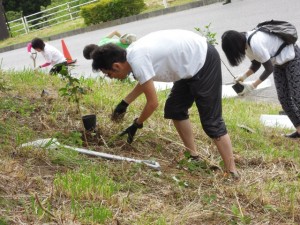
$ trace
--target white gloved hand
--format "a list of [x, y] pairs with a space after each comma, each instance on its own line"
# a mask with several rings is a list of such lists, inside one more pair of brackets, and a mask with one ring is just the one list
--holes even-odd
[[247, 84], [240, 82], [238, 82], [244, 86], [244, 88], [242, 92], [238, 93], [239, 96], [243, 96], [248, 94], [254, 90], [255, 88], [253, 84]]
[[242, 82], [246, 79], [247, 79], [248, 76], [246, 74], [242, 74], [244, 75], [241, 75], [235, 78], [236, 83], [237, 82], [241, 81]]
[[42, 67], [38, 66], [34, 68], [34, 71], [36, 71], [40, 69]]

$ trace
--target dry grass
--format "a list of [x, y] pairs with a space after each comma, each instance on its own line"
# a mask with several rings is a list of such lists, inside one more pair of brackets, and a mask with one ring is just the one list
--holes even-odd
[[[222, 166], [221, 159], [216, 149], [199, 126], [196, 109], [192, 107], [191, 114], [198, 148], [206, 163], [199, 164], [188, 162], [182, 154], [183, 147], [173, 126], [166, 120], [162, 120], [162, 107], [148, 120], [143, 129], [139, 130], [135, 140], [131, 146], [115, 135], [126, 127], [139, 112], [144, 102], [143, 97], [131, 105], [124, 121], [119, 124], [110, 121], [109, 114], [122, 95], [132, 88], [132, 84], [117, 82], [108, 84], [100, 80], [86, 82], [90, 89], [90, 93], [86, 95], [81, 109], [85, 112], [96, 112], [98, 124], [96, 134], [88, 134], [89, 149], [140, 159], [156, 159], [161, 165], [161, 172], [155, 171], [143, 165], [118, 161], [111, 161], [79, 154], [62, 149], [52, 151], [39, 148], [19, 148], [20, 144], [40, 138], [56, 137], [59, 142], [73, 146], [80, 146], [82, 129], [75, 106], [58, 95], [58, 88], [63, 86], [65, 82], [57, 78], [41, 74], [37, 76], [30, 73], [0, 73], [5, 81], [4, 86], [10, 86], [11, 90], [0, 94], [1, 111], [0, 126], [1, 134], [0, 146], [1, 150], [0, 171], [0, 223], [5, 224], [155, 224], [189, 225], [208, 224], [299, 224], [300, 199], [299, 182], [299, 141], [290, 141], [280, 137], [280, 130], [267, 128], [257, 123], [257, 115], [266, 110], [270, 113], [278, 111], [279, 106], [260, 103], [244, 102], [240, 100], [224, 100], [224, 114], [235, 149], [235, 159], [242, 177], [240, 181], [236, 182], [225, 176], [222, 170], [210, 170], [210, 165]], [[103, 222], [81, 213], [89, 207], [99, 210], [100, 206], [110, 210], [113, 214]], [[107, 195], [98, 190], [104, 186], [104, 180], [91, 186], [79, 179], [94, 177], [110, 179], [105, 187], [114, 186], [117, 191], [107, 192], [112, 194]], [[73, 185], [83, 190], [77, 194], [63, 185], [67, 177], [78, 180]], [[254, 129], [256, 133], [248, 133], [236, 126], [236, 120], [241, 120]], [[50, 96], [41, 98], [40, 93], [42, 89], [50, 90]], [[167, 93], [161, 91], [159, 98], [162, 106]], [[243, 115], [243, 110], [247, 110], [247, 115]], [[120, 93], [111, 92], [112, 88]]]

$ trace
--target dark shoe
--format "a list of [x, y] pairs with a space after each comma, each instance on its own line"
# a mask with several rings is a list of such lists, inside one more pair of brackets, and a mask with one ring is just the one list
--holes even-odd
[[237, 172], [225, 172], [224, 177], [229, 180], [238, 181], [242, 178], [241, 177], [239, 173]]
[[231, 3], [231, 0], [227, 0], [222, 4], [225, 5], [229, 3]]
[[240, 180], [241, 177], [240, 176], [238, 172], [230, 172], [230, 175], [233, 180]]
[[192, 161], [201, 161], [200, 156], [198, 155], [194, 156], [190, 155], [188, 159], [190, 159]]
[[285, 135], [285, 137], [293, 139], [300, 138], [300, 134], [296, 131], [295, 132], [287, 135]]

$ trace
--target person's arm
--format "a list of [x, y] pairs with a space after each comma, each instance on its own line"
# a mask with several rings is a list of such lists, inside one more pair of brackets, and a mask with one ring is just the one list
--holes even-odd
[[108, 35], [105, 37], [109, 38], [113, 38], [114, 36], [121, 37], [121, 35], [118, 31], [114, 31], [112, 32]]
[[158, 101], [154, 84], [152, 79], [148, 81], [141, 85], [137, 85], [135, 89], [131, 92], [132, 96], [129, 96], [129, 100], [136, 99], [136, 97], [141, 94], [139, 93], [144, 93], [146, 97], [147, 102], [139, 117], [135, 119], [134, 120], [131, 126], [130, 126], [121, 133], [120, 136], [122, 136], [126, 134], [128, 135], [127, 140], [128, 143], [131, 144], [138, 129], [144, 128], [143, 127], [143, 122], [149, 118], [158, 106]]
[[39, 66], [41, 68], [46, 67], [52, 64], [48, 62], [45, 63]]
[[262, 74], [260, 75], [259, 79], [256, 80], [253, 84], [253, 85], [255, 88], [266, 79], [269, 77], [269, 76], [273, 71], [274, 70], [273, 65], [270, 59], [264, 63], [263, 64], [264, 70]]
[[27, 45], [27, 51], [30, 55], [31, 53], [31, 51], [32, 45], [33, 44], [29, 43]]
[[127, 102], [129, 104], [132, 102], [143, 93], [143, 89], [141, 85], [138, 83], [132, 91], [124, 98], [125, 102]]
[[132, 102], [139, 96], [143, 93], [143, 90], [140, 84], [137, 84], [133, 90], [117, 105], [112, 114], [111, 117], [112, 120], [117, 122], [123, 119], [127, 110], [127, 108], [131, 102]]
[[146, 104], [139, 117], [136, 122], [139, 124], [141, 124], [149, 118], [156, 109], [158, 106], [158, 100], [154, 84], [153, 80], [152, 79], [141, 85], [141, 89], [145, 95], [146, 99]]
[[260, 68], [261, 64], [262, 63], [257, 62], [259, 61], [253, 60], [252, 59], [251, 64], [248, 70], [242, 75], [237, 78], [236, 81], [242, 81], [242, 82], [257, 71]]
[[133, 90], [124, 98], [124, 101], [128, 104], [132, 103], [135, 99], [143, 93], [144, 93], [146, 98], [147, 102], [138, 120], [136, 121], [139, 123], [143, 123], [146, 119], [150, 117], [153, 112], [154, 112], [158, 105], [158, 101], [154, 84], [153, 80], [152, 79], [142, 84], [144, 85], [137, 84]]
[[[256, 89], [258, 85], [262, 83], [273, 71], [273, 66], [271, 61], [269, 58], [269, 60], [264, 63], [263, 62], [264, 69], [263, 73], [260, 75], [259, 79], [258, 79], [252, 83], [251, 84], [247, 84], [241, 83], [244, 87], [243, 91], [239, 93], [238, 94], [242, 96], [247, 94], [251, 92], [255, 89]], [[247, 72], [253, 72], [250, 68]]]

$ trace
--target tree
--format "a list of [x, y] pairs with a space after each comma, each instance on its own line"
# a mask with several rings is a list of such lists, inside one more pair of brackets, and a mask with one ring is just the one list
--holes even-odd
[[3, 5], [6, 11], [22, 11], [24, 17], [25, 16], [35, 13], [42, 11], [41, 10], [41, 6], [47, 7], [46, 6], [50, 4], [51, 4], [51, 0], [3, 0]]
[[9, 34], [8, 29], [6, 24], [5, 13], [2, 3], [2, 0], [0, 0], [0, 40], [1, 40], [5, 39], [9, 37]]

